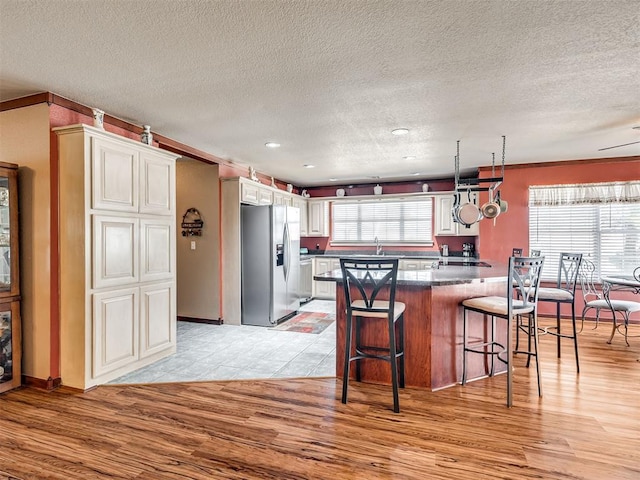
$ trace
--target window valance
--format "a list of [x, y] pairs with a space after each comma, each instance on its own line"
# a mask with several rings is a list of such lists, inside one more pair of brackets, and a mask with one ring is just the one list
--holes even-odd
[[640, 181], [632, 181], [630, 182], [618, 182], [600, 183], [533, 186], [529, 187], [529, 206], [548, 206], [594, 204], [623, 203], [640, 203]]

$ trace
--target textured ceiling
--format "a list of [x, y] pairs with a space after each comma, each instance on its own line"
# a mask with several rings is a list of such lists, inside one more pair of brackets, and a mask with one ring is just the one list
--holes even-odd
[[[477, 1], [255, 0], [126, 1], [0, 0], [0, 101], [47, 90], [139, 125], [150, 124], [154, 132], [258, 171], [303, 186], [361, 181], [435, 178], [452, 175], [456, 142], [461, 139], [461, 167], [464, 172], [491, 163], [491, 151], [501, 156], [501, 135], [507, 135], [506, 164], [636, 155], [640, 153], [640, 143], [603, 151], [597, 149], [640, 141], [640, 101], [640, 10], [638, 1]], [[398, 126], [410, 129], [410, 134], [398, 138], [389, 133]], [[267, 140], [282, 144], [278, 150], [263, 147]]]

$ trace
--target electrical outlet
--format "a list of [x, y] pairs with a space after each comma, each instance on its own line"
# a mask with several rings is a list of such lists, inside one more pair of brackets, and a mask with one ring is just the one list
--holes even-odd
[[191, 241], [191, 250], [196, 250], [196, 241]]

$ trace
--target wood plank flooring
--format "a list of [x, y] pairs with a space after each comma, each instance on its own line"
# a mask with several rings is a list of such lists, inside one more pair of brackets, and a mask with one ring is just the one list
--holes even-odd
[[339, 403], [341, 382], [335, 379], [265, 380], [123, 386], [102, 386], [83, 395], [62, 390], [49, 392], [25, 388], [0, 395], [0, 479], [131, 479], [148, 480], [181, 479], [476, 479], [640, 479], [640, 340], [627, 347], [619, 334], [612, 345], [605, 344], [609, 332], [607, 324], [580, 334], [581, 374], [577, 377], [571, 343], [564, 343], [562, 360], [556, 361], [554, 338], [542, 338], [543, 399], [536, 395], [535, 370], [523, 368], [524, 358], [516, 358], [514, 408], [505, 408], [505, 375], [433, 392], [408, 387], [401, 394], [401, 414], [393, 414], [390, 387], [351, 382], [349, 405]]

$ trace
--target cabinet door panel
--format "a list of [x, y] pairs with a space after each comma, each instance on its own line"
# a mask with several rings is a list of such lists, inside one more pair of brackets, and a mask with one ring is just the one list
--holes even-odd
[[141, 154], [141, 187], [140, 212], [145, 213], [168, 215], [172, 213], [172, 203], [174, 195], [175, 183], [175, 165], [174, 161], [156, 157], [148, 153]]
[[452, 210], [454, 202], [454, 198], [453, 195], [443, 196], [445, 195], [436, 197], [436, 222], [435, 235], [455, 235], [457, 231], [456, 225], [453, 221], [452, 214]]
[[92, 144], [92, 168], [93, 184], [92, 207], [98, 209], [137, 212], [138, 208], [139, 174], [138, 170], [139, 154], [136, 149], [107, 139], [93, 137], [91, 140]]
[[92, 375], [97, 377], [138, 360], [139, 333], [138, 328], [138, 288], [132, 288], [96, 294], [93, 295], [93, 315], [94, 319], [93, 342], [94, 346]]
[[172, 221], [168, 220], [152, 220], [144, 219], [140, 221], [141, 231], [141, 248], [140, 253], [141, 257], [140, 278], [141, 282], [161, 280], [173, 277], [174, 260], [173, 255], [174, 250], [173, 245], [175, 240], [174, 225]]
[[256, 185], [244, 183], [240, 183], [241, 195], [241, 202], [255, 205], [259, 205], [259, 199], [258, 186]]
[[140, 289], [141, 312], [140, 325], [140, 357], [143, 358], [175, 345], [176, 341], [176, 329], [175, 294], [173, 285], [168, 283], [144, 287]]
[[328, 221], [328, 202], [324, 201], [308, 201], [308, 236], [328, 236], [329, 232]]
[[94, 251], [93, 266], [93, 288], [99, 288], [129, 284], [138, 281], [138, 236], [139, 220], [131, 217], [118, 217], [94, 215], [93, 220]]

